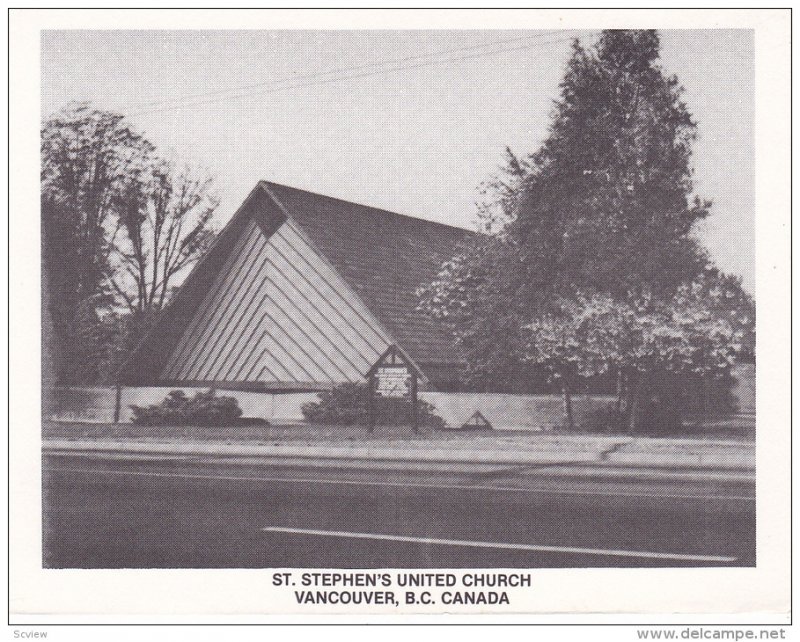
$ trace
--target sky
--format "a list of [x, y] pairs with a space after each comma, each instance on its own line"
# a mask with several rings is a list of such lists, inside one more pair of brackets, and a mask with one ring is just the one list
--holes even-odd
[[[507, 147], [520, 156], [535, 151], [544, 139], [574, 36], [591, 43], [597, 34], [584, 31], [71, 31], [43, 31], [41, 45], [41, 102], [43, 118], [71, 101], [88, 101], [98, 108], [120, 111], [165, 154], [210, 172], [221, 200], [215, 223], [221, 228], [259, 180], [264, 179], [386, 209], [464, 227], [473, 226], [479, 185], [495, 172]], [[721, 269], [742, 276], [745, 287], [754, 294], [754, 63], [752, 31], [746, 30], [662, 30], [662, 66], [685, 87], [684, 99], [699, 128], [694, 150], [695, 192], [713, 201], [712, 214], [697, 231]]]

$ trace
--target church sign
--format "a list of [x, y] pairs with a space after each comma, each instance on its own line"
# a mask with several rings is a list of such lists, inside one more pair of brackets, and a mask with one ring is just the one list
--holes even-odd
[[421, 373], [406, 354], [395, 345], [390, 345], [368, 372], [367, 376], [370, 386], [370, 397], [369, 420], [370, 432], [375, 428], [375, 402], [378, 398], [389, 403], [389, 411], [393, 417], [396, 403], [403, 402], [411, 403], [411, 413], [414, 430], [418, 430], [417, 419], [417, 395], [418, 383]]
[[406, 399], [410, 398], [412, 386], [412, 379], [413, 375], [405, 365], [384, 365], [377, 368], [374, 376], [376, 380], [374, 391], [377, 396], [388, 398]]

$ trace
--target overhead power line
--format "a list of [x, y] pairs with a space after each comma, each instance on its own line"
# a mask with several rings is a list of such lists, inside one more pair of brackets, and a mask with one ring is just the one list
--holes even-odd
[[[449, 63], [512, 52], [532, 49], [573, 40], [575, 36], [570, 36], [513, 47], [508, 47], [487, 51], [483, 51], [456, 57], [440, 58], [440, 56], [460, 51], [496, 46], [498, 44], [532, 39], [533, 37], [511, 39], [434, 53], [407, 57], [394, 60], [388, 60], [352, 67], [348, 67], [305, 75], [279, 81], [270, 81], [247, 86], [198, 94], [163, 102], [163, 106], [131, 112], [130, 116], [158, 113], [184, 108], [191, 108], [226, 100], [233, 100], [258, 95], [265, 95], [281, 91], [327, 84]], [[398, 66], [354, 74], [335, 76], [331, 78], [321, 78], [328, 75], [345, 73], [390, 64]], [[409, 65], [404, 65], [399, 63], [434, 57], [436, 58]], [[300, 80], [311, 80], [313, 77], [318, 79], [310, 82], [296, 82]], [[231, 95], [226, 95], [235, 91], [244, 92]], [[209, 97], [203, 100], [192, 99]], [[553, 35], [549, 33], [536, 35]]]
[[326, 70], [309, 74], [298, 75], [282, 79], [265, 81], [248, 85], [185, 95], [172, 100], [157, 100], [140, 103], [139, 108], [157, 107], [172, 103], [224, 94], [236, 91], [243, 91], [280, 83], [295, 82], [340, 73], [358, 71], [369, 68], [391, 64], [397, 64], [425, 58], [437, 57], [448, 54], [477, 49], [483, 49], [509, 43], [551, 36], [557, 34], [562, 35], [571, 32], [567, 31], [553, 30], [541, 33], [479, 44], [393, 59], [386, 59], [356, 66], [343, 67]]

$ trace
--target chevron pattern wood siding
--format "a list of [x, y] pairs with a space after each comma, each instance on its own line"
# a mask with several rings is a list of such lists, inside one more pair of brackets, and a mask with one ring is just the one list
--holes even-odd
[[338, 274], [315, 251], [305, 237], [290, 221], [285, 221], [268, 239], [256, 221], [250, 221], [168, 359], [160, 375], [161, 381], [248, 383], [291, 385], [298, 384], [329, 384], [363, 380], [363, 375], [392, 341], [385, 331]]

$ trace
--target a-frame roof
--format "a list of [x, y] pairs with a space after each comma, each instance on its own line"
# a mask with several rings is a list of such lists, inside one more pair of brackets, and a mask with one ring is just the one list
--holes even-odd
[[255, 188], [220, 234], [212, 247], [190, 274], [152, 330], [141, 343], [121, 371], [121, 382], [133, 385], [155, 385], [166, 359], [194, 314], [205, 291], [220, 272], [249, 221], [254, 220], [268, 233], [278, 228], [281, 220], [290, 222], [342, 278], [383, 327], [390, 340], [397, 343], [424, 372], [427, 366], [454, 366], [460, 362], [451, 337], [442, 326], [417, 309], [417, 288], [434, 279], [443, 261], [452, 257], [473, 233], [465, 230], [268, 182], [262, 181]]

